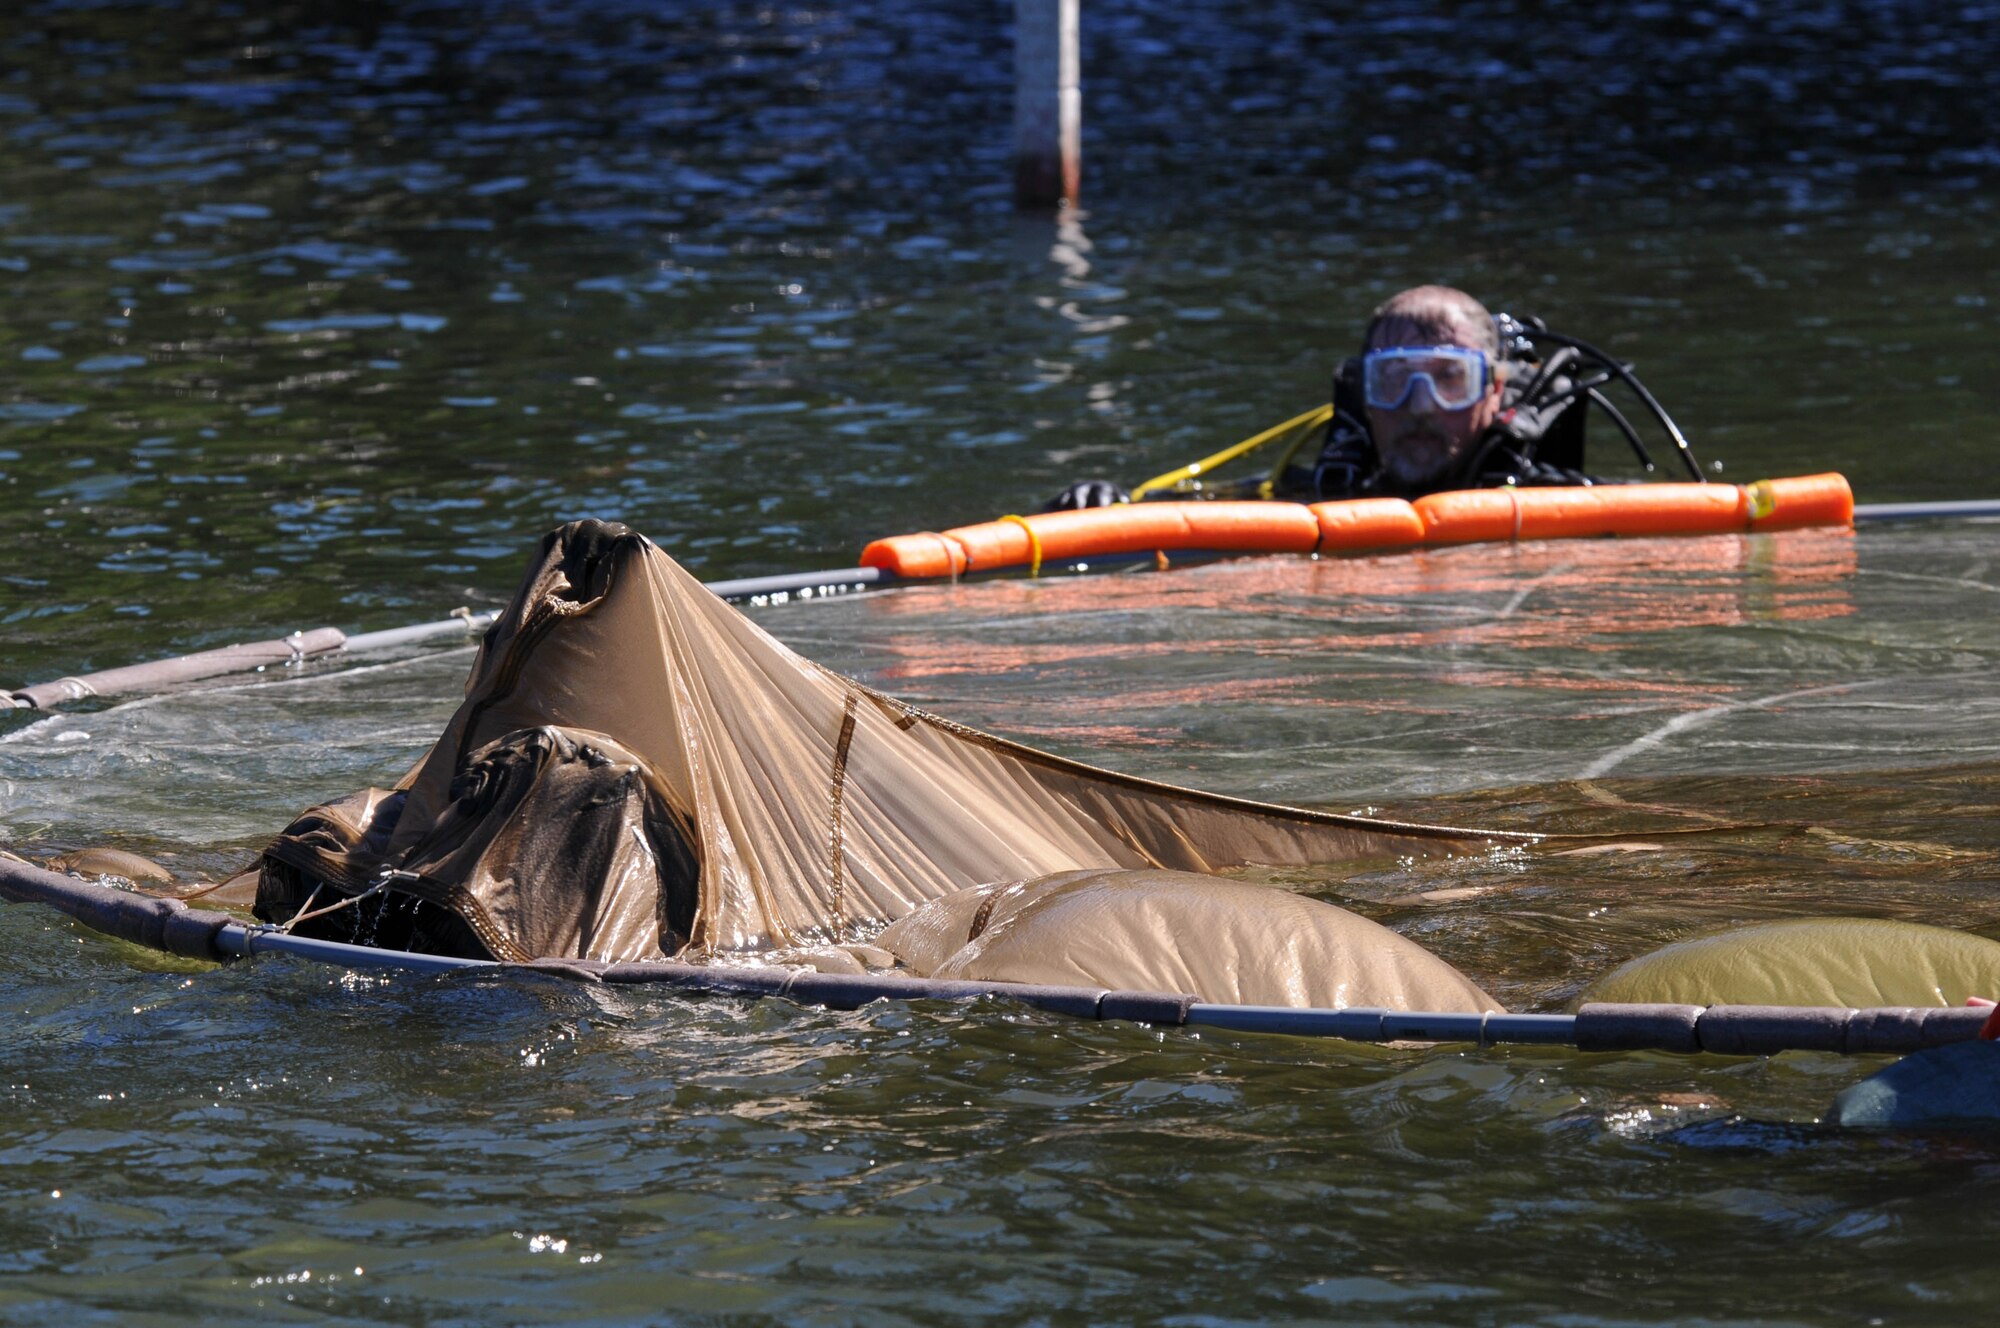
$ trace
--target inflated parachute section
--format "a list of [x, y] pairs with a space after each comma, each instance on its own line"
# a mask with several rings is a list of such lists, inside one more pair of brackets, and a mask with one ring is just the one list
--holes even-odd
[[1854, 1008], [1961, 1006], [1968, 998], [2000, 996], [2000, 942], [1969, 932], [1885, 919], [1833, 917], [1779, 920], [1678, 942], [1629, 961], [1593, 984], [1583, 999], [1607, 1003], [1793, 1006]]
[[930, 902], [887, 928], [875, 942], [919, 976], [950, 980], [982, 980], [1188, 992], [1218, 1004], [1340, 1009], [1362, 1006], [1468, 1013], [1497, 1011], [1502, 1007], [1451, 966], [1390, 929], [1329, 904], [1259, 884], [1164, 871], [1078, 871], [1033, 880], [972, 887]]
[[651, 959], [690, 947], [711, 954], [837, 940], [967, 886], [1095, 867], [1208, 873], [1250, 863], [1276, 865], [1450, 851], [1488, 840], [1533, 838], [1317, 813], [1184, 790], [1067, 761], [924, 713], [802, 659], [710, 593], [650, 542], [619, 525], [578, 521], [549, 535], [513, 602], [486, 634], [457, 714], [400, 790], [366, 792], [305, 814], [267, 849], [258, 897], [259, 916], [328, 937], [508, 958]]

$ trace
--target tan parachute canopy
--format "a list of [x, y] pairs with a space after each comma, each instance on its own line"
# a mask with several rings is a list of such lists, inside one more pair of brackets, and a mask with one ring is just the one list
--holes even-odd
[[1324, 902], [1268, 886], [1196, 874], [1151, 870], [1082, 871], [965, 889], [926, 904], [890, 925], [875, 941], [920, 976], [1192, 993], [1214, 1003], [1345, 1009], [1359, 1005], [1408, 1010], [1471, 1012], [1499, 1010], [1493, 999], [1441, 959], [1390, 929]]
[[1250, 864], [1288, 864], [1443, 852], [1510, 836], [1311, 812], [1178, 789], [1064, 760], [924, 713], [797, 656], [705, 589], [651, 542], [619, 525], [584, 521], [553, 531], [511, 605], [487, 633], [456, 716], [399, 792], [369, 790], [306, 814], [266, 851], [258, 913], [279, 922], [373, 890], [375, 912], [348, 907], [341, 938], [486, 952], [501, 958], [649, 959], [692, 945], [708, 952], [751, 950], [842, 938], [966, 886], [1086, 868], [1154, 868], [1209, 873]]

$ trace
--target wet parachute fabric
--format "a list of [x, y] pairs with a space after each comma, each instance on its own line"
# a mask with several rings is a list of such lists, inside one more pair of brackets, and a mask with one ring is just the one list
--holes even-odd
[[1970, 932], [1888, 919], [1831, 917], [1785, 919], [1678, 942], [1634, 959], [1599, 979], [1582, 999], [1610, 1003], [1636, 1003], [1819, 1006], [1849, 1008], [1959, 1006], [1969, 998], [2000, 995], [2000, 942]]
[[1215, 1003], [1341, 1009], [1359, 1006], [1460, 1013], [1497, 1012], [1499, 1004], [1448, 964], [1390, 929], [1328, 903], [1264, 885], [1175, 871], [1068, 871], [1036, 880], [972, 887], [930, 902], [889, 926], [875, 941], [920, 976], [1181, 992]]
[[266, 850], [257, 912], [278, 923], [368, 893], [374, 912], [349, 907], [345, 927], [364, 917], [383, 945], [414, 929], [413, 944], [465, 947], [463, 933], [496, 958], [654, 959], [690, 944], [711, 955], [841, 940], [967, 886], [1088, 868], [1154, 868], [1192, 872], [1449, 851], [1508, 836], [1314, 812], [1177, 789], [1041, 753], [922, 712], [801, 658], [708, 591], [651, 542], [619, 525], [583, 520], [549, 534], [513, 602], [486, 634], [456, 715], [399, 791], [370, 790], [305, 814]]

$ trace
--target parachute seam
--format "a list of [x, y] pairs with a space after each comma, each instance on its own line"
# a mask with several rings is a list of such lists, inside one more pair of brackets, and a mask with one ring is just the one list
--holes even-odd
[[848, 761], [856, 725], [858, 695], [850, 690], [845, 697], [842, 720], [832, 764], [830, 858], [831, 901], [832, 919], [836, 935], [845, 930], [844, 887], [844, 798]]

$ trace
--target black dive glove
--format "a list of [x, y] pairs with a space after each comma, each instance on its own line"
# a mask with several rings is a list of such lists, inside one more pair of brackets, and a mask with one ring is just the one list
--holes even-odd
[[1106, 507], [1131, 502], [1131, 496], [1116, 483], [1106, 480], [1087, 480], [1071, 484], [1048, 502], [1042, 510], [1048, 512]]

